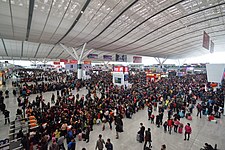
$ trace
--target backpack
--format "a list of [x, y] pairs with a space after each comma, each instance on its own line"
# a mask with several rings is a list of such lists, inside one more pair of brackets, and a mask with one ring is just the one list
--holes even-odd
[[111, 143], [109, 143], [104, 146], [108, 149], [106, 150], [112, 150], [112, 148], [113, 148]]

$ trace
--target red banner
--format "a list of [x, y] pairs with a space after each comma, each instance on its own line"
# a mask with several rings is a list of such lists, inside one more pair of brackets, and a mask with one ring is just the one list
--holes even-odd
[[129, 70], [127, 69], [129, 68], [124, 66], [123, 68], [123, 72], [128, 72]]
[[91, 64], [91, 61], [84, 61], [84, 64]]
[[114, 72], [128, 72], [128, 67], [126, 66], [115, 66], [114, 68]]
[[60, 63], [61, 62], [67, 63], [69, 61], [66, 59], [60, 59]]
[[123, 66], [115, 66], [114, 68], [114, 72], [123, 72]]
[[60, 65], [60, 62], [53, 62], [54, 65]]
[[209, 50], [209, 46], [210, 38], [208, 34], [204, 31], [203, 36], [203, 47]]
[[69, 63], [72, 64], [77, 64], [79, 62], [76, 60], [70, 60]]

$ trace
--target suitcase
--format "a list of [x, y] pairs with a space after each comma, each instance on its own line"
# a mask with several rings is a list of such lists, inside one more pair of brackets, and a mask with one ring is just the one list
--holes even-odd
[[140, 141], [140, 134], [137, 134], [136, 139], [139, 143]]
[[178, 129], [178, 133], [182, 134], [183, 132], [183, 128], [179, 127]]
[[188, 120], [192, 120], [192, 116], [188, 116], [187, 118]]

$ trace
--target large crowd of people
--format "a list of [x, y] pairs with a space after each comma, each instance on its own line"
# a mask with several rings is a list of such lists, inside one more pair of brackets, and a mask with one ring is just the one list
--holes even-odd
[[[155, 82], [147, 82], [144, 76], [144, 72], [136, 72], [136, 74], [130, 74], [129, 81], [132, 85], [131, 87], [123, 86], [120, 87], [113, 85], [111, 73], [101, 72], [98, 74], [91, 74], [91, 79], [82, 81], [76, 79], [73, 75], [69, 76], [65, 76], [62, 74], [57, 74], [61, 80], [53, 79], [45, 83], [41, 83], [35, 82], [30, 86], [26, 83], [19, 87], [20, 92], [18, 98], [18, 106], [17, 115], [23, 118], [34, 117], [36, 121], [30, 125], [33, 127], [27, 135], [20, 135], [24, 147], [29, 149], [36, 144], [42, 150], [47, 150], [50, 141], [50, 149], [65, 149], [63, 141], [66, 140], [68, 149], [74, 150], [76, 146], [75, 136], [79, 140], [84, 140], [89, 143], [89, 136], [95, 124], [101, 124], [104, 131], [107, 123], [113, 131], [112, 124], [115, 123], [116, 137], [118, 140], [120, 132], [123, 132], [123, 118], [128, 118], [132, 119], [132, 115], [145, 108], [147, 109], [148, 117], [152, 124], [155, 123], [158, 127], [163, 126], [164, 132], [169, 131], [170, 135], [172, 131], [182, 133], [184, 129], [185, 140], [189, 140], [192, 130], [190, 122], [185, 127], [182, 123], [181, 118], [192, 119], [192, 115], [196, 115], [200, 117], [203, 115], [208, 115], [209, 121], [213, 121], [217, 117], [223, 112], [224, 83], [215, 91], [207, 84], [206, 75], [189, 75], [182, 77], [175, 77], [163, 78]], [[144, 143], [144, 149], [148, 147], [151, 148], [151, 128], [146, 129], [142, 123], [137, 135], [137, 140]], [[103, 149], [103, 143], [108, 150], [112, 150], [113, 146], [109, 139], [103, 142], [99, 134], [99, 139], [96, 144], [96, 149]], [[48, 91], [57, 91], [57, 95], [52, 94], [51, 102], [45, 103], [42, 93]], [[87, 95], [73, 94], [72, 92], [75, 88], [78, 92], [80, 88], [86, 88]], [[30, 100], [27, 96], [27, 90], [33, 91], [30, 93], [39, 93], [35, 100]], [[199, 113], [192, 114], [195, 107]], [[152, 114], [157, 110], [157, 115]], [[166, 149], [164, 144], [161, 149]], [[4, 102], [4, 98], [1, 94], [1, 98]]]

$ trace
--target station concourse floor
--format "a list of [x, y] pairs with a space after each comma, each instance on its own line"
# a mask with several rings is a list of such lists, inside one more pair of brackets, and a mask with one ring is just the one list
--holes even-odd
[[[189, 141], [184, 141], [184, 134], [174, 133], [173, 130], [171, 136], [168, 132], [164, 133], [163, 127], [157, 128], [155, 124], [151, 124], [147, 117], [147, 111], [146, 107], [145, 110], [141, 110], [132, 116], [132, 119], [123, 118], [124, 126], [124, 132], [119, 134], [119, 139], [116, 139], [115, 125], [111, 131], [107, 123], [105, 131], [102, 131], [102, 125], [94, 125], [93, 131], [90, 134], [90, 140], [88, 144], [84, 141], [78, 141], [76, 137], [76, 150], [80, 150], [84, 147], [88, 150], [94, 150], [96, 143], [99, 134], [102, 134], [105, 141], [110, 138], [115, 150], [143, 150], [144, 143], [140, 143], [136, 141], [136, 135], [142, 121], [146, 129], [150, 127], [152, 136], [152, 150], [160, 150], [163, 143], [167, 146], [167, 150], [199, 150], [206, 142], [211, 144], [213, 147], [216, 143], [219, 150], [225, 150], [225, 116], [223, 116], [219, 119], [217, 124], [212, 122], [207, 121], [207, 117], [202, 115], [202, 118], [196, 118], [196, 110], [194, 110], [193, 115], [193, 120], [189, 121], [184, 118], [181, 119], [181, 122], [185, 125], [189, 122], [192, 128], [192, 133]], [[6, 108], [10, 111], [11, 118], [15, 118], [16, 113], [16, 109], [18, 108], [17, 102], [17, 98], [12, 95], [12, 91], [13, 87], [8, 83], [6, 87], [1, 86], [0, 90], [8, 89], [11, 92], [9, 98], [5, 99]], [[9, 125], [4, 125], [4, 115], [0, 112], [0, 139], [4, 139], [8, 137], [9, 129]], [[51, 96], [53, 92], [47, 92], [42, 94], [46, 102], [50, 101]], [[79, 91], [80, 96], [87, 93], [87, 92], [84, 88]], [[29, 96], [29, 100], [31, 101], [35, 98], [37, 94], [33, 94]], [[167, 119], [167, 112], [165, 110], [163, 122]], [[157, 111], [152, 112], [156, 117]], [[73, 95], [77, 92], [73, 91]]]

